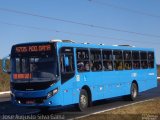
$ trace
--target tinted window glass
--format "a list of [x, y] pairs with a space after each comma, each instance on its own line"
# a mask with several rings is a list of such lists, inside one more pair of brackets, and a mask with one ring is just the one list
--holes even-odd
[[139, 51], [132, 51], [132, 55], [133, 63], [133, 69], [140, 69], [140, 56]]
[[132, 68], [132, 60], [131, 51], [123, 51], [124, 63], [124, 69], [127, 70], [131, 70]]
[[123, 51], [124, 60], [131, 60], [132, 59], [131, 55], [131, 51]]
[[141, 58], [141, 60], [146, 60], [147, 58], [147, 52], [140, 52]]
[[141, 68], [143, 69], [147, 69], [148, 67], [147, 53], [148, 52], [142, 51], [140, 52], [141, 60]]
[[139, 60], [140, 58], [139, 51], [134, 51], [133, 50], [132, 55], [133, 60]]
[[154, 68], [154, 52], [148, 52], [148, 67], [150, 68]]
[[114, 65], [114, 69], [117, 70], [123, 70], [123, 62], [122, 51], [116, 50], [114, 52], [113, 50], [113, 55]]
[[95, 49], [91, 49], [90, 53], [91, 55], [91, 64], [90, 62], [91, 66], [91, 70], [94, 71], [101, 71], [102, 69], [102, 62], [101, 57], [102, 59], [101, 54], [101, 50]]
[[103, 68], [106, 72], [107, 71], [113, 70], [113, 66], [112, 57], [112, 51], [110, 50], [103, 50], [102, 54], [103, 56]]
[[89, 59], [89, 53], [88, 49], [77, 49], [76, 53], [77, 59], [77, 70], [80, 72], [89, 71], [90, 70]]

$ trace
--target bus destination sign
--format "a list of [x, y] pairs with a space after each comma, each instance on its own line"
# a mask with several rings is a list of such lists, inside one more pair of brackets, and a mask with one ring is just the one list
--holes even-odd
[[42, 52], [51, 51], [51, 45], [36, 45], [32, 46], [17, 46], [15, 49], [16, 54], [17, 53], [21, 53], [32, 52]]

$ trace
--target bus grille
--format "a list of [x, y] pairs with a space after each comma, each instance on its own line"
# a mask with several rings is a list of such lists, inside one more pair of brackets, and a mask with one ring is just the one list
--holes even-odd
[[48, 81], [50, 82], [35, 82], [29, 83], [31, 82], [25, 83], [17, 83], [11, 82], [11, 88], [15, 90], [24, 91], [29, 91], [40, 90], [44, 90], [50, 87], [50, 85], [51, 85], [55, 82], [52, 81]]

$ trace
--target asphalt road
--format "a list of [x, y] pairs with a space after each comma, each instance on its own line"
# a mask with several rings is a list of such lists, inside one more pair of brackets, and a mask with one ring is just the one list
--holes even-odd
[[93, 113], [94, 112], [96, 112], [121, 106], [129, 104], [140, 101], [142, 101], [153, 98], [160, 97], [160, 81], [157, 88], [154, 88], [144, 92], [140, 93], [136, 101], [133, 101], [135, 102], [125, 100], [121, 97], [114, 98], [110, 99], [102, 100], [94, 102], [92, 107], [87, 109], [87, 111], [83, 112], [79, 112], [75, 107], [71, 107], [57, 110], [49, 110], [49, 111], [45, 113], [41, 113], [38, 109], [33, 109], [25, 107], [21, 107], [13, 105], [10, 101], [10, 97], [9, 94], [1, 95], [0, 96], [0, 113], [1, 117], [0, 118], [5, 117], [7, 117], [3, 115], [6, 115], [26, 115], [42, 115], [53, 118], [55, 119], [56, 117], [60, 119], [69, 119], [78, 117]]

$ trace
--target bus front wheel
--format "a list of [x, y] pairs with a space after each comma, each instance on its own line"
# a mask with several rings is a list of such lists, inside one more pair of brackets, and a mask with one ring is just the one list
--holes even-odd
[[138, 87], [136, 83], [132, 83], [131, 88], [130, 95], [130, 99], [133, 101], [137, 98], [138, 94]]
[[79, 102], [78, 107], [80, 111], [85, 111], [88, 106], [88, 95], [86, 90], [82, 89], [81, 89], [79, 98]]

